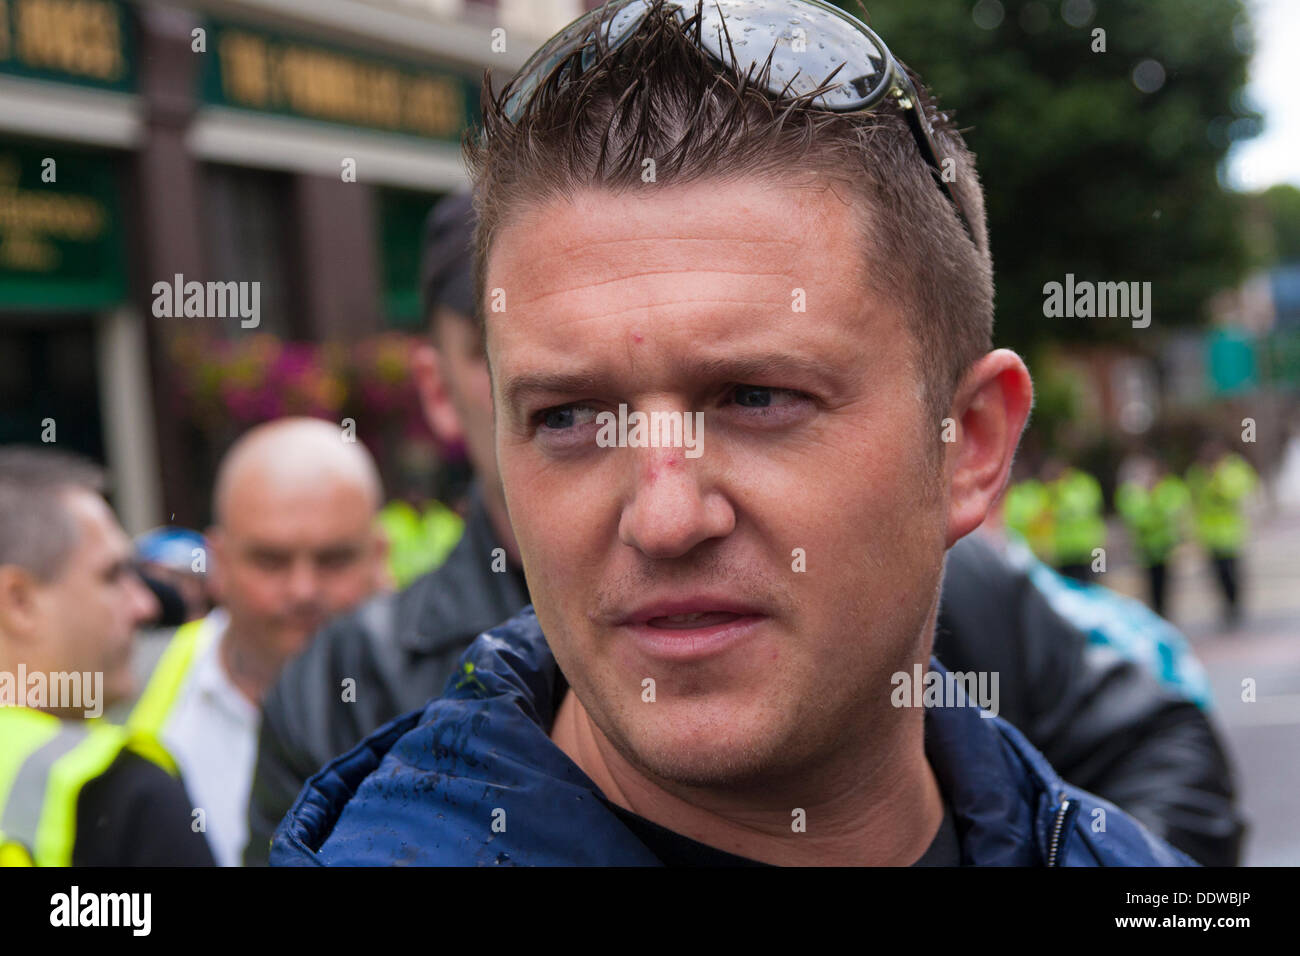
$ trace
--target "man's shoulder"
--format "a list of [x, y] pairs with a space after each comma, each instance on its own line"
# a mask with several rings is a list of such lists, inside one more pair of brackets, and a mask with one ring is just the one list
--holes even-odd
[[479, 636], [465, 652], [445, 694], [417, 710], [389, 722], [312, 778], [279, 828], [272, 851], [273, 865], [493, 865], [652, 864], [656, 860], [611, 811], [593, 783], [549, 738], [556, 667], [530, 609]]
[[1172, 867], [1198, 866], [1193, 860], [1154, 835], [1135, 819], [1113, 803], [1064, 781], [1040, 752], [1011, 724], [998, 717], [986, 721], [992, 731], [996, 732], [1010, 761], [1016, 768], [1013, 773], [1024, 778], [1032, 802], [1033, 836], [1044, 862], [1058, 866], [1149, 866]]
[[263, 702], [262, 738], [276, 740], [305, 769], [318, 767], [388, 719], [423, 702], [438, 691], [418, 680], [396, 637], [399, 619], [405, 615], [403, 605], [418, 605], [422, 595], [412, 587], [404, 591], [374, 596], [358, 609], [329, 621], [301, 654], [287, 663]]
[[83, 787], [78, 799], [74, 864], [81, 866], [142, 865], [213, 865], [211, 853], [202, 837], [194, 833], [190, 824], [190, 804], [181, 783], [156, 764], [129, 750], [123, 750], [106, 770]]
[[406, 591], [382, 593], [369, 598], [360, 606], [330, 619], [315, 635], [304, 650], [285, 665], [275, 690], [304, 685], [302, 677], [308, 675], [315, 676], [322, 672], [356, 672], [356, 663], [371, 652], [371, 641], [365, 639], [375, 635], [382, 640], [391, 637], [393, 622], [399, 602], [412, 600]]
[[438, 572], [434, 571], [422, 576], [400, 591], [376, 594], [354, 609], [330, 619], [312, 639], [304, 651], [286, 664], [268, 699], [314, 693], [321, 690], [336, 698], [339, 693], [339, 680], [349, 677], [356, 679], [372, 671], [386, 658], [400, 658], [401, 648], [399, 637], [405, 629], [416, 627], [422, 616], [428, 612], [436, 597]]

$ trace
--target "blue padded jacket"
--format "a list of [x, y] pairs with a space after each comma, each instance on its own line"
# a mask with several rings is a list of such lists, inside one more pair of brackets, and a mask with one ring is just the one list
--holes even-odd
[[[271, 865], [659, 865], [659, 860], [614, 812], [594, 783], [547, 736], [566, 685], [531, 607], [479, 636], [465, 653], [443, 696], [387, 724], [309, 779], [276, 833], [271, 850]], [[1015, 728], [998, 718], [982, 718], [973, 706], [926, 708], [926, 755], [953, 813], [963, 865], [1064, 866], [1192, 866], [1196, 863], [1154, 836], [1111, 803], [1066, 784]]]

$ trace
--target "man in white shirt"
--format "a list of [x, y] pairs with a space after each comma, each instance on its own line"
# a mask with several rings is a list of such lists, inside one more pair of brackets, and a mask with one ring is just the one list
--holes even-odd
[[383, 494], [377, 470], [368, 452], [333, 424], [316, 419], [290, 417], [251, 429], [234, 444], [219, 466], [213, 500], [214, 526], [208, 530], [212, 584], [219, 606], [211, 614], [176, 631], [130, 718], [133, 725], [156, 732], [177, 760], [194, 806], [195, 827], [203, 830], [219, 865], [238, 865], [247, 839], [247, 808], [259, 730], [261, 701], [288, 660], [302, 651], [328, 618], [356, 606], [383, 586], [386, 545], [375, 519]]

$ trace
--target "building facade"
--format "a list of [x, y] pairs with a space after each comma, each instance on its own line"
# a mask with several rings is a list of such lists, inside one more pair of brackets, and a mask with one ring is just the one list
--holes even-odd
[[[131, 532], [160, 523], [199, 524], [206, 516], [204, 464], [176, 409], [175, 340], [198, 328], [221, 338], [265, 332], [293, 341], [347, 340], [420, 323], [417, 275], [421, 223], [433, 200], [466, 182], [459, 149], [462, 133], [477, 120], [483, 72], [490, 68], [498, 85], [514, 73], [541, 39], [593, 4], [574, 0], [281, 0], [130, 2], [124, 0], [0, 0], [0, 442], [53, 443], [107, 463], [114, 502]], [[184, 290], [194, 284], [256, 283], [256, 321], [220, 310], [189, 316], [161, 301], [163, 287]]]

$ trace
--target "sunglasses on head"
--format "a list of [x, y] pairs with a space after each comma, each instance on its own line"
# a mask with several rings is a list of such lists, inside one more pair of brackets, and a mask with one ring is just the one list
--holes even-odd
[[842, 113], [867, 111], [889, 101], [903, 112], [918, 148], [973, 242], [974, 232], [962, 203], [946, 179], [934, 132], [910, 77], [877, 35], [856, 17], [819, 0], [642, 0], [613, 0], [564, 27], [533, 54], [515, 77], [503, 108], [508, 121], [518, 121], [534, 93], [557, 71], [567, 68], [575, 78], [592, 65], [597, 51], [594, 41], [600, 31], [607, 49], [615, 49], [631, 36], [657, 3], [683, 20], [699, 14], [690, 34], [702, 51], [722, 66], [766, 78], [766, 92], [781, 100], [814, 94], [808, 101], [813, 108]]

